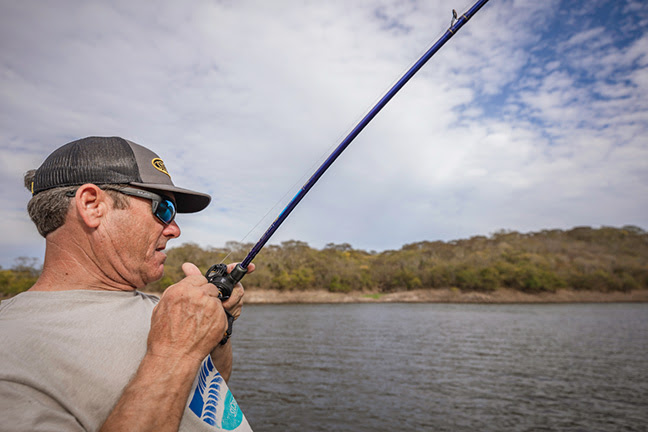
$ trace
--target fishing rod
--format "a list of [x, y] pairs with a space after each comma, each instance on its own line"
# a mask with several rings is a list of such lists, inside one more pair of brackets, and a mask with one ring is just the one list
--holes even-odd
[[[489, 0], [479, 0], [465, 13], [458, 17], [454, 9], [450, 27], [443, 36], [432, 45], [421, 57], [392, 87], [374, 106], [343, 140], [325, 161], [321, 165], [282, 211], [251, 250], [242, 262], [236, 265], [232, 271], [228, 273], [226, 264], [217, 264], [211, 267], [206, 273], [207, 280], [219, 288], [220, 298], [224, 300], [229, 298], [234, 287], [243, 277], [247, 272], [248, 266], [279, 227], [330, 166], [380, 111], [395, 95], [454, 34], [474, 15], [486, 4]], [[231, 317], [230, 324], [226, 338], [231, 334]]]

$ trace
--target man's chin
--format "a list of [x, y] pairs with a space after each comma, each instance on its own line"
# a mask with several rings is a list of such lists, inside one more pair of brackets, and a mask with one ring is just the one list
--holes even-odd
[[151, 269], [146, 276], [145, 285], [147, 285], [158, 281], [162, 279], [164, 275], [164, 260], [162, 260], [162, 262], [158, 264], [155, 268]]
[[162, 279], [164, 275], [164, 268], [162, 264], [159, 269], [155, 272], [152, 275], [152, 280], [148, 283], [155, 282], [156, 282]]

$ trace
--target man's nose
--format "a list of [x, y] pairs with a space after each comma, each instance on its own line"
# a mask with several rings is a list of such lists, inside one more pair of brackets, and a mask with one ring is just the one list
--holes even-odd
[[181, 231], [178, 225], [174, 219], [170, 224], [167, 225], [163, 231], [163, 235], [168, 236], [166, 237], [176, 238], [180, 236], [181, 232]]

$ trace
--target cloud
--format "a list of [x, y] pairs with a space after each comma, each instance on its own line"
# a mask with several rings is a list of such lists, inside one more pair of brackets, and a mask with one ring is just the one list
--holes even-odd
[[[24, 208], [28, 198], [21, 184], [23, 171], [37, 166], [51, 150], [68, 141], [87, 135], [121, 135], [160, 152], [177, 185], [208, 191], [214, 196], [213, 205], [201, 214], [180, 216], [184, 240], [214, 246], [241, 239], [267, 212], [267, 216], [246, 240], [254, 242], [319, 164], [398, 77], [449, 27], [451, 10], [444, 2], [344, 1], [317, 2], [199, 1], [187, 5], [165, 0], [154, 5], [121, 1], [108, 3], [67, 0], [54, 7], [46, 2], [11, 2], [2, 6], [0, 33], [0, 149], [5, 206], [0, 213], [10, 224], [0, 228], [5, 254], [0, 264], [10, 266], [13, 254], [42, 255], [42, 241], [25, 220]], [[489, 233], [502, 228], [532, 230], [579, 225], [648, 225], [646, 154], [648, 83], [647, 14], [638, 2], [509, 1], [489, 2], [397, 95], [336, 162], [272, 240], [299, 239], [319, 248], [332, 241], [378, 251], [421, 240], [451, 239]]]

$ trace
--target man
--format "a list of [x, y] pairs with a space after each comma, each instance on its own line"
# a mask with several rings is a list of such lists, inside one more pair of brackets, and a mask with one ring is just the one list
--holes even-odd
[[209, 283], [194, 264], [184, 263], [185, 278], [167, 289], [160, 299], [137, 291], [162, 277], [167, 242], [181, 234], [174, 217], [176, 212], [195, 213], [209, 205], [210, 195], [176, 187], [159, 156], [138, 144], [116, 137], [87, 137], [67, 144], [53, 152], [37, 170], [26, 173], [25, 182], [33, 195], [27, 210], [47, 244], [42, 274], [32, 289], [0, 304], [0, 430], [21, 431], [101, 431], [251, 430], [226, 384], [232, 365], [231, 343], [224, 336], [227, 329], [226, 309], [235, 319], [241, 314], [243, 287], [238, 283], [228, 301], [220, 301], [217, 288]]

